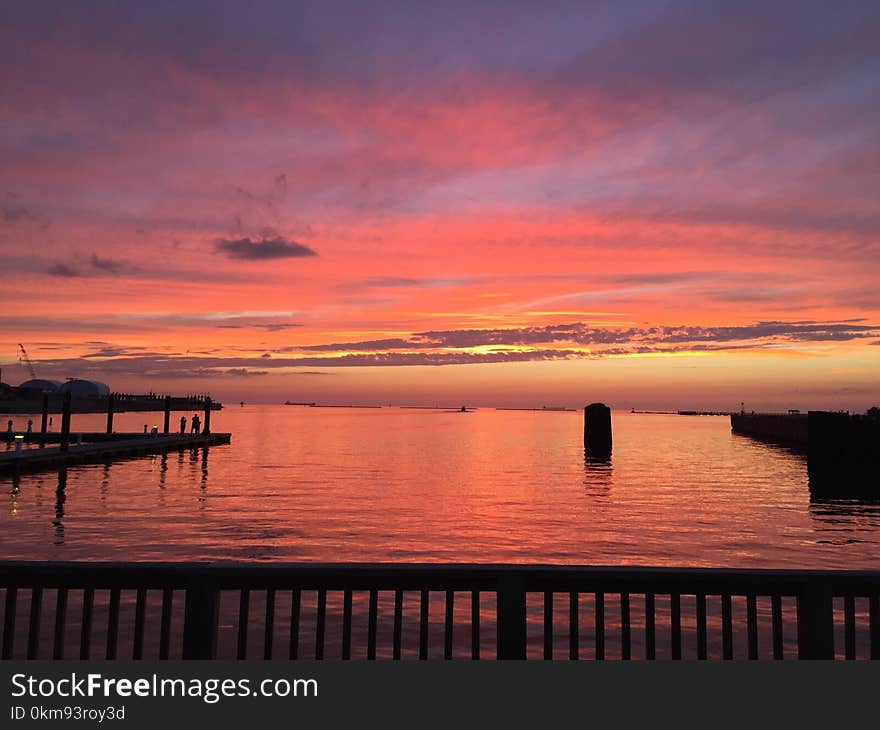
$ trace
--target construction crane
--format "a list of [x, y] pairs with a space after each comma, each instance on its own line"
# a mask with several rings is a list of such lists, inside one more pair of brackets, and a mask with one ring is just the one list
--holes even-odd
[[24, 344], [19, 343], [20, 353], [21, 351], [20, 361], [23, 360], [26, 365], [28, 369], [32, 379], [36, 379], [36, 375], [35, 370], [26, 350], [23, 345]]

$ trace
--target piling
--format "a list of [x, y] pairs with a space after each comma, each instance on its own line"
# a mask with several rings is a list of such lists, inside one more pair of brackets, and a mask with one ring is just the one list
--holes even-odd
[[612, 451], [612, 435], [611, 412], [609, 407], [602, 403], [593, 403], [585, 407], [584, 420], [584, 445], [586, 454], [599, 458], [609, 458]]
[[825, 496], [840, 497], [867, 497], [876, 498], [880, 493], [877, 476], [880, 471], [880, 423], [866, 416], [843, 413], [810, 411], [808, 415], [809, 430], [808, 469], [811, 495], [819, 497]]
[[114, 404], [114, 397], [112, 393], [108, 395], [107, 418], [106, 429], [106, 433], [110, 434], [113, 433]]
[[41, 433], [47, 433], [48, 424], [49, 402], [49, 394], [44, 392], [42, 403], [42, 412], [41, 429]]
[[212, 401], [211, 397], [206, 395], [205, 400], [205, 411], [203, 433], [206, 434], [210, 434], [210, 421]]
[[62, 406], [62, 419], [61, 434], [60, 451], [67, 451], [69, 444], [71, 416], [71, 402], [72, 398], [70, 390], [64, 394]]
[[171, 399], [171, 395], [166, 395], [164, 403], [164, 434], [169, 434], [170, 430]]

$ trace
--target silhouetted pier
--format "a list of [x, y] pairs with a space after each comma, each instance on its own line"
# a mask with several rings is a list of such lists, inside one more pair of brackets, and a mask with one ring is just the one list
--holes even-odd
[[[112, 393], [92, 398], [74, 397], [71, 403], [71, 412], [75, 414], [104, 413], [111, 409], [116, 413], [131, 412], [160, 412], [164, 410], [169, 399], [172, 411], [197, 411], [205, 409], [206, 401], [210, 402], [210, 410], [222, 410], [223, 404], [202, 396], [165, 396], [157, 394], [136, 394]], [[64, 393], [45, 393], [0, 400], [0, 413], [21, 415], [45, 412], [52, 414], [60, 414], [64, 406]]]
[[[231, 433], [173, 434], [70, 434], [71, 442], [65, 451], [62, 447], [62, 434], [12, 434], [13, 440], [18, 437], [31, 443], [57, 443], [59, 445], [0, 452], [0, 473], [22, 473], [49, 470], [83, 463], [102, 462], [112, 459], [167, 452], [174, 450], [229, 444], [231, 440]], [[8, 443], [10, 434], [3, 434]]]
[[[74, 464], [165, 452], [178, 449], [226, 444], [230, 443], [231, 433], [211, 433], [211, 415], [216, 405], [209, 396], [198, 401], [204, 410], [203, 424], [194, 426], [192, 433], [172, 432], [171, 421], [174, 399], [166, 395], [162, 401], [164, 412], [163, 429], [161, 435], [156, 425], [149, 434], [145, 425], [144, 433], [114, 433], [115, 398], [112, 394], [106, 401], [106, 429], [104, 433], [71, 433], [72, 397], [68, 391], [62, 399], [61, 430], [58, 434], [50, 433], [47, 427], [49, 410], [48, 398], [44, 397], [40, 432], [14, 432], [9, 428], [2, 436], [3, 441], [13, 444], [15, 448], [0, 454], [0, 473], [19, 473], [61, 468]], [[25, 444], [35, 444], [39, 448], [24, 448]], [[49, 447], [50, 443], [58, 443], [57, 447]]]

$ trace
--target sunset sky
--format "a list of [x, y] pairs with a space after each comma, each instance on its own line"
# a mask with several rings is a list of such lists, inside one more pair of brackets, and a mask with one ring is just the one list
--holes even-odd
[[880, 402], [880, 5], [876, 2], [405, 2], [321, 3], [40, 2], [7, 3], [0, 29], [0, 253], [2, 264], [0, 363], [5, 383], [29, 378], [17, 355], [23, 342], [40, 377], [90, 377], [125, 391], [200, 392], [235, 401], [575, 406], [599, 399], [621, 408], [834, 408], [863, 409]]

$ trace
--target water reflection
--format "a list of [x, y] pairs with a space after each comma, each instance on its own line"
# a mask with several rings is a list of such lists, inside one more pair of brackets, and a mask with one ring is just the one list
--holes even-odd
[[809, 488], [811, 501], [838, 500], [872, 501], [880, 503], [880, 495], [876, 473], [856, 468], [848, 469], [844, 468], [834, 471], [822, 470], [812, 467], [808, 471]]
[[585, 449], [584, 456], [584, 474], [583, 485], [587, 494], [601, 504], [610, 498], [613, 479], [613, 471], [611, 457], [603, 458], [590, 455]]
[[10, 494], [11, 496], [10, 513], [13, 517], [17, 515], [19, 506], [18, 499], [21, 489], [21, 479], [19, 474], [15, 473], [11, 477], [12, 487]]
[[[612, 461], [589, 458], [584, 452], [582, 419], [579, 414], [478, 411], [469, 417], [404, 410], [293, 409], [281, 406], [223, 412], [224, 429], [235, 433], [235, 445], [178, 450], [176, 454], [114, 461], [109, 476], [100, 464], [69, 467], [69, 500], [58, 505], [54, 473], [22, 476], [6, 506], [16, 514], [0, 524], [0, 553], [4, 558], [100, 560], [217, 560], [253, 557], [297, 561], [373, 561], [534, 562], [752, 567], [877, 567], [880, 517], [876, 503], [809, 498], [806, 460], [783, 450], [732, 436], [726, 419], [618, 415]], [[65, 527], [63, 546], [53, 545], [55, 514]], [[100, 488], [107, 490], [106, 509], [101, 504]], [[134, 431], [141, 415], [128, 416]]]
[[159, 472], [159, 476], [158, 483], [160, 490], [164, 490], [166, 482], [167, 473], [168, 467], [168, 457], [167, 452], [161, 455], [160, 461]]
[[64, 526], [63, 521], [65, 512], [64, 507], [66, 500], [67, 472], [67, 468], [60, 468], [58, 474], [58, 479], [55, 496], [55, 518], [52, 523], [55, 529], [55, 534], [54, 545], [64, 545]]
[[109, 492], [109, 481], [112, 462], [110, 458], [103, 460], [102, 479], [100, 489], [100, 498], [102, 506], [106, 506], [106, 503]]
[[203, 447], [201, 451], [201, 476], [202, 486], [204, 487], [206, 484], [208, 473], [208, 456], [209, 450], [207, 447]]
[[811, 500], [810, 513], [815, 530], [818, 534], [817, 542], [838, 545], [858, 543], [878, 543], [877, 533], [880, 528], [880, 498], [870, 499], [841, 499]]

